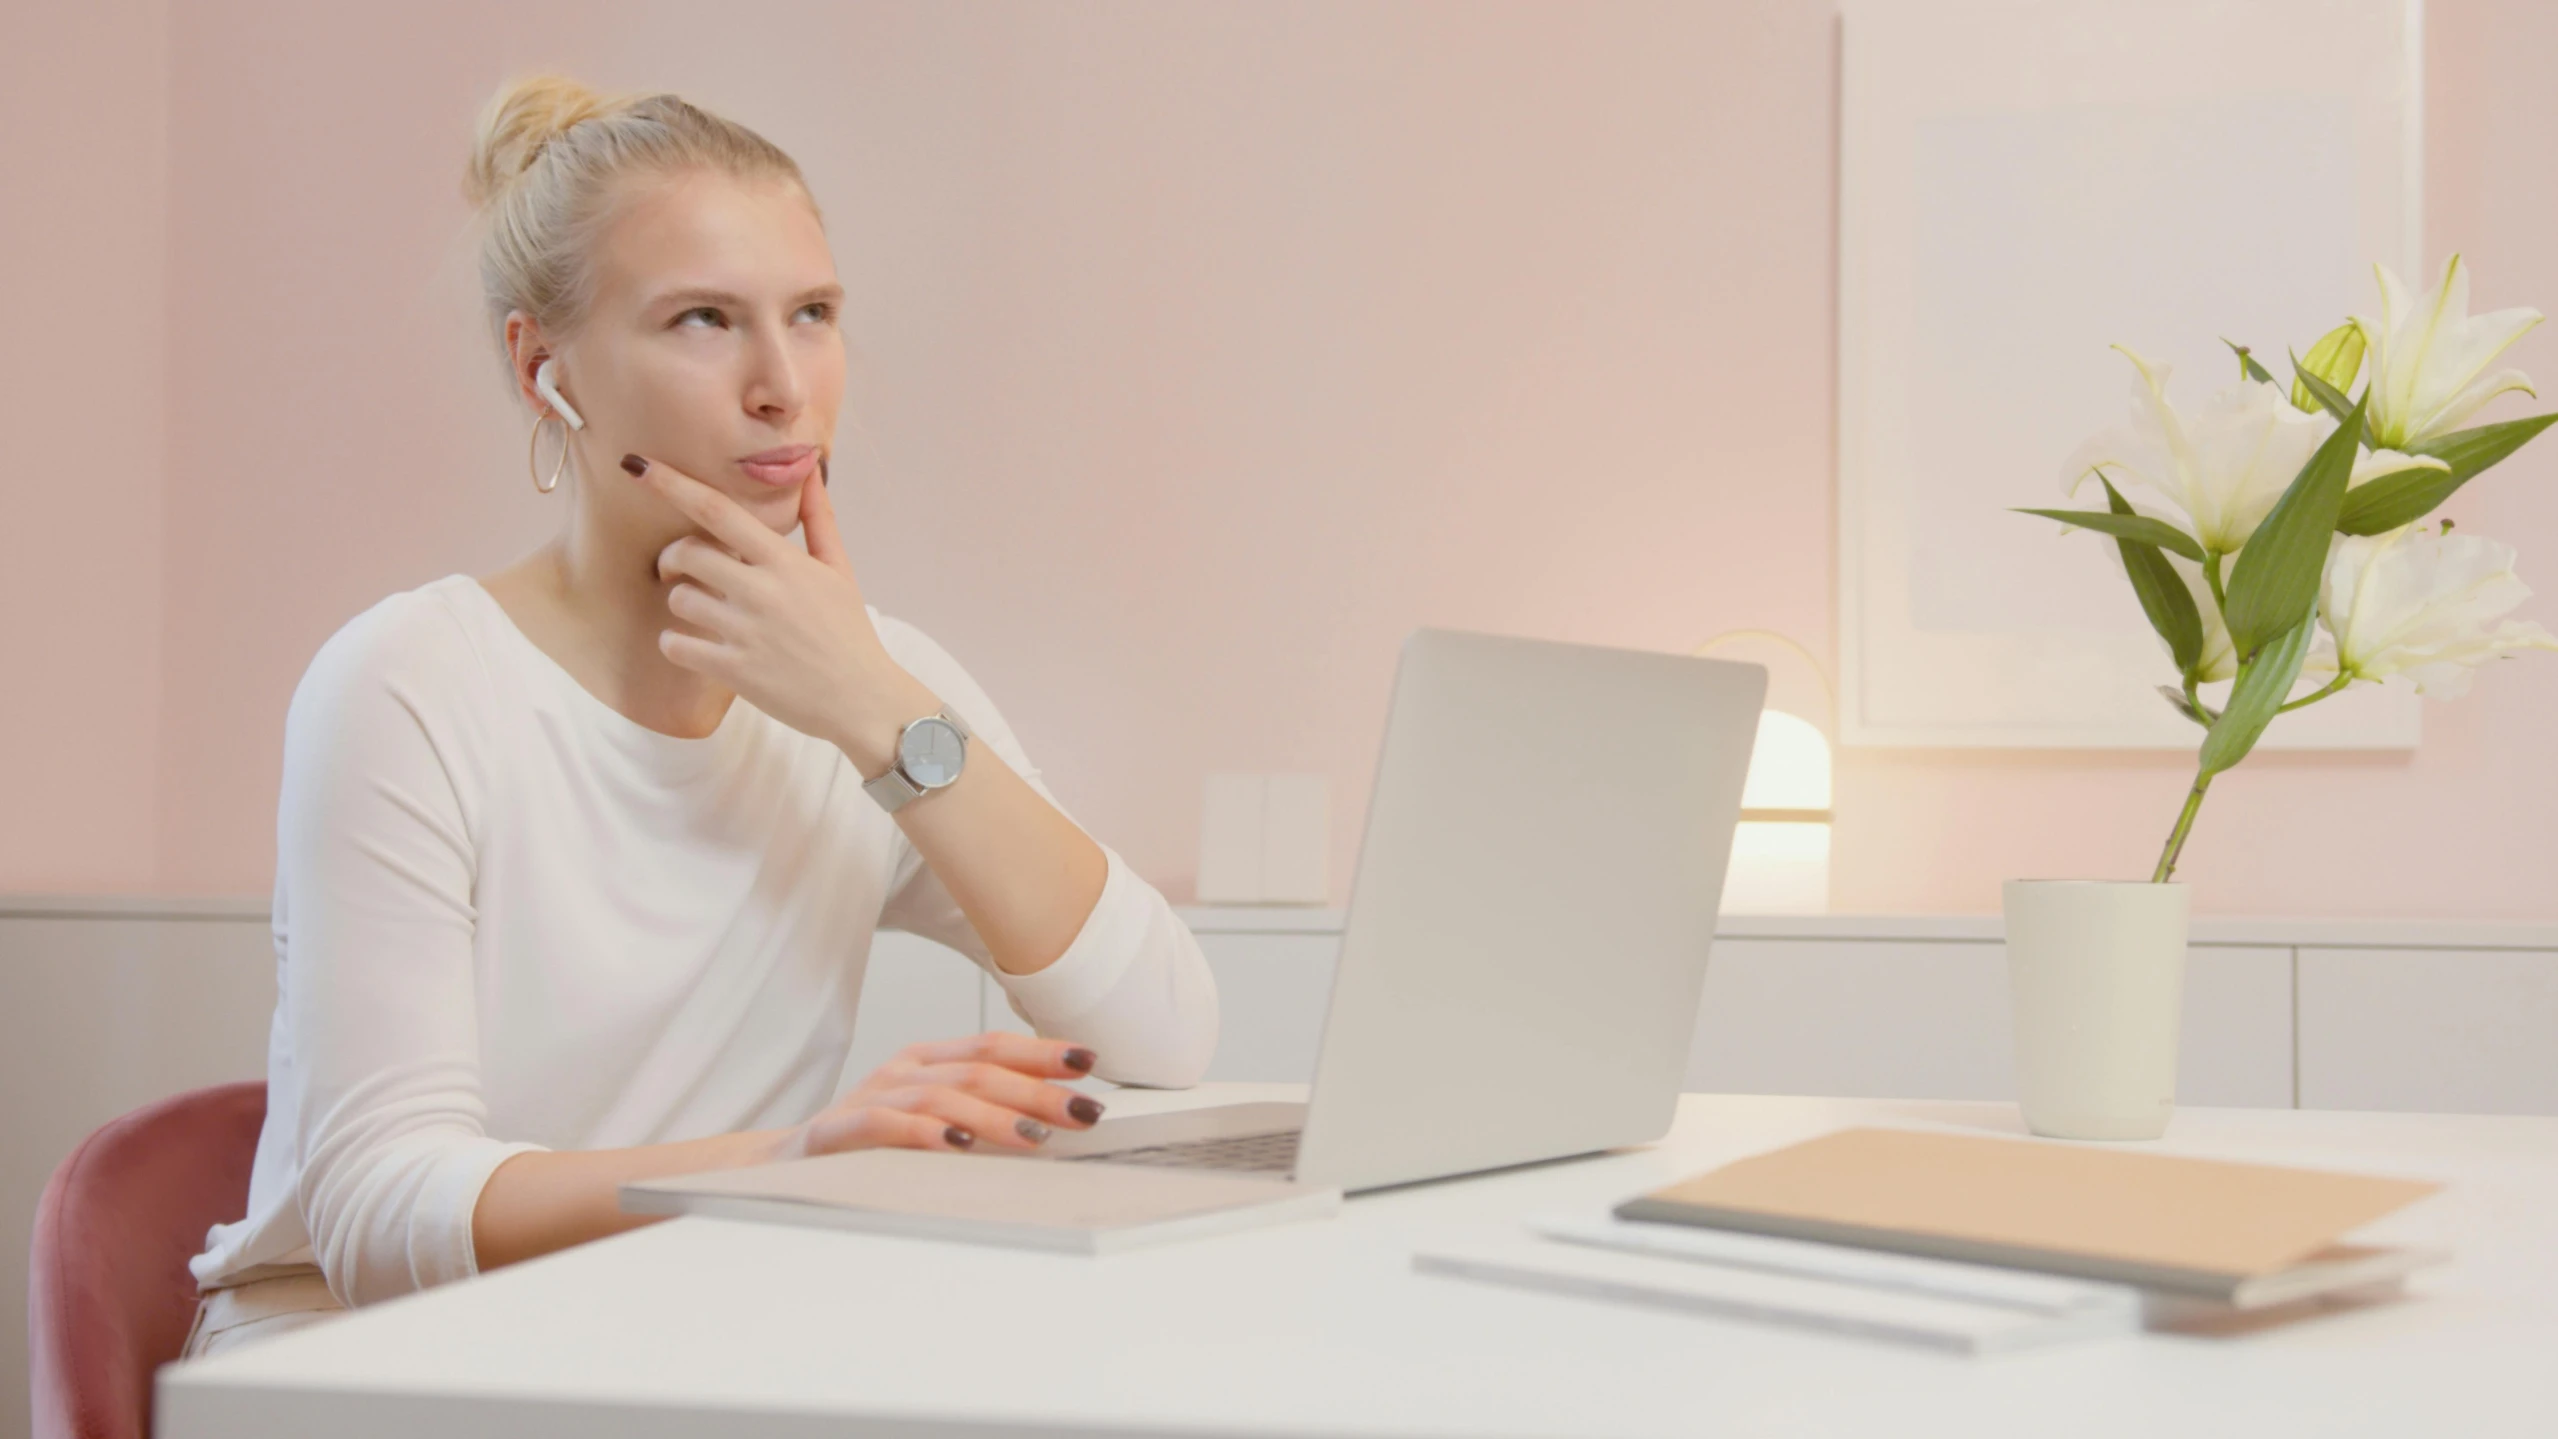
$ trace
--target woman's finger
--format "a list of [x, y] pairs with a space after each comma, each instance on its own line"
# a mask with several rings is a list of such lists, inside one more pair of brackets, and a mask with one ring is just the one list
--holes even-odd
[[810, 1155], [873, 1147], [900, 1147], [964, 1151], [975, 1147], [975, 1134], [938, 1116], [902, 1109], [881, 1107], [865, 1102], [858, 1105], [840, 1105], [810, 1120], [806, 1129], [805, 1150]]
[[722, 597], [735, 597], [754, 580], [756, 572], [733, 554], [699, 535], [685, 535], [671, 542], [660, 551], [656, 568], [661, 582], [678, 579], [690, 579]]
[[865, 1103], [936, 1117], [975, 1135], [979, 1146], [1030, 1150], [1046, 1139], [1054, 1126], [1040, 1118], [947, 1085], [917, 1084], [864, 1095]]
[[811, 556], [849, 575], [851, 571], [850, 561], [842, 542], [829, 490], [821, 476], [813, 476], [803, 486], [800, 510], [801, 529], [805, 546]]
[[733, 689], [737, 688], [737, 672], [736, 651], [723, 643], [670, 628], [659, 631], [658, 644], [662, 654], [670, 661], [684, 668], [719, 679]]
[[1027, 1074], [1049, 1078], [1073, 1078], [1090, 1074], [1096, 1060], [1092, 1051], [1073, 1042], [1005, 1031], [988, 1031], [977, 1035], [911, 1044], [901, 1051], [901, 1056], [920, 1065], [972, 1061], [998, 1064]]
[[688, 518], [749, 563], [764, 565], [790, 549], [784, 540], [722, 492], [663, 463], [632, 454], [624, 456], [621, 468], [651, 487]]
[[675, 617], [718, 635], [725, 636], [733, 633], [735, 614], [728, 602], [697, 583], [687, 580], [674, 585], [666, 597], [667, 609]]
[[1104, 1108], [1098, 1100], [1046, 1080], [1035, 1078], [1004, 1066], [974, 1061], [924, 1065], [910, 1072], [912, 1081], [947, 1086], [1060, 1127], [1085, 1128], [1099, 1120]]

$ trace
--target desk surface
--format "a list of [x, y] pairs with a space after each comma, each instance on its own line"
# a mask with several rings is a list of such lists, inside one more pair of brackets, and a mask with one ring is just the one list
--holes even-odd
[[[378, 1436], [961, 1434], [1946, 1434], [2553, 1434], [2558, 1422], [2558, 1118], [2180, 1110], [2160, 1150], [2440, 1178], [2450, 1187], [2367, 1233], [2451, 1247], [2454, 1263], [2418, 1275], [2407, 1297], [2223, 1338], [2155, 1335], [1982, 1360], [1417, 1275], [1408, 1266], [1415, 1245], [1504, 1226], [1527, 1214], [1599, 1207], [1674, 1177], [1855, 1122], [2021, 1133], [2013, 1105], [1688, 1096], [1671, 1136], [1655, 1147], [1352, 1198], [1341, 1217], [1093, 1259], [695, 1218], [679, 1219], [367, 1310], [265, 1344], [162, 1371], [161, 1439], [330, 1431]], [[1299, 1086], [1216, 1085], [1181, 1094], [1120, 1093], [1122, 1113], [1236, 1099], [1297, 1097]]]

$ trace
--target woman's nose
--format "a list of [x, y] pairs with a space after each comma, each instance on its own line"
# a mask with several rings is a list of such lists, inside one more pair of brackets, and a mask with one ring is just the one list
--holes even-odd
[[787, 346], [772, 340], [755, 345], [744, 397], [747, 409], [764, 418], [785, 418], [796, 413], [805, 403], [805, 382]]

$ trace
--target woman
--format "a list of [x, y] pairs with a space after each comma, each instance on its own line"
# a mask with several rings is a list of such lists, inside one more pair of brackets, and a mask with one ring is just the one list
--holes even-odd
[[[1215, 1043], [1216, 994], [1195, 942], [1159, 895], [1060, 811], [985, 692], [930, 638], [866, 604], [840, 539], [825, 480], [844, 368], [838, 286], [818, 212], [794, 162], [759, 136], [667, 95], [612, 101], [545, 77], [508, 87], [485, 113], [468, 188], [486, 215], [482, 278], [513, 386], [535, 413], [533, 482], [564, 503], [559, 537], [485, 581], [458, 574], [385, 599], [338, 630], [313, 659], [288, 710], [274, 914], [280, 996], [270, 1040], [269, 1105], [245, 1218], [210, 1231], [192, 1356], [640, 1224], [615, 1204], [620, 1182], [876, 1145], [1033, 1152], [1055, 1127], [1089, 1127], [1102, 1105], [1058, 1082], [1084, 1074], [1155, 1087], [1193, 1084]], [[998, 1032], [914, 1045], [837, 1097], [871, 934], [886, 926], [958, 947], [991, 973], [1038, 1036]]]

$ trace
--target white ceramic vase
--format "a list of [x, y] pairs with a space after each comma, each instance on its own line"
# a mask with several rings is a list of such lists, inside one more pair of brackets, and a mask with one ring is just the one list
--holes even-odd
[[2012, 998], [2016, 1073], [2023, 1116], [2032, 1132], [2049, 1137], [2098, 1140], [2153, 1139], [2163, 1133], [2173, 1108], [2188, 923], [2186, 887], [2148, 882], [2012, 880], [2004, 884], [2003, 901]]

